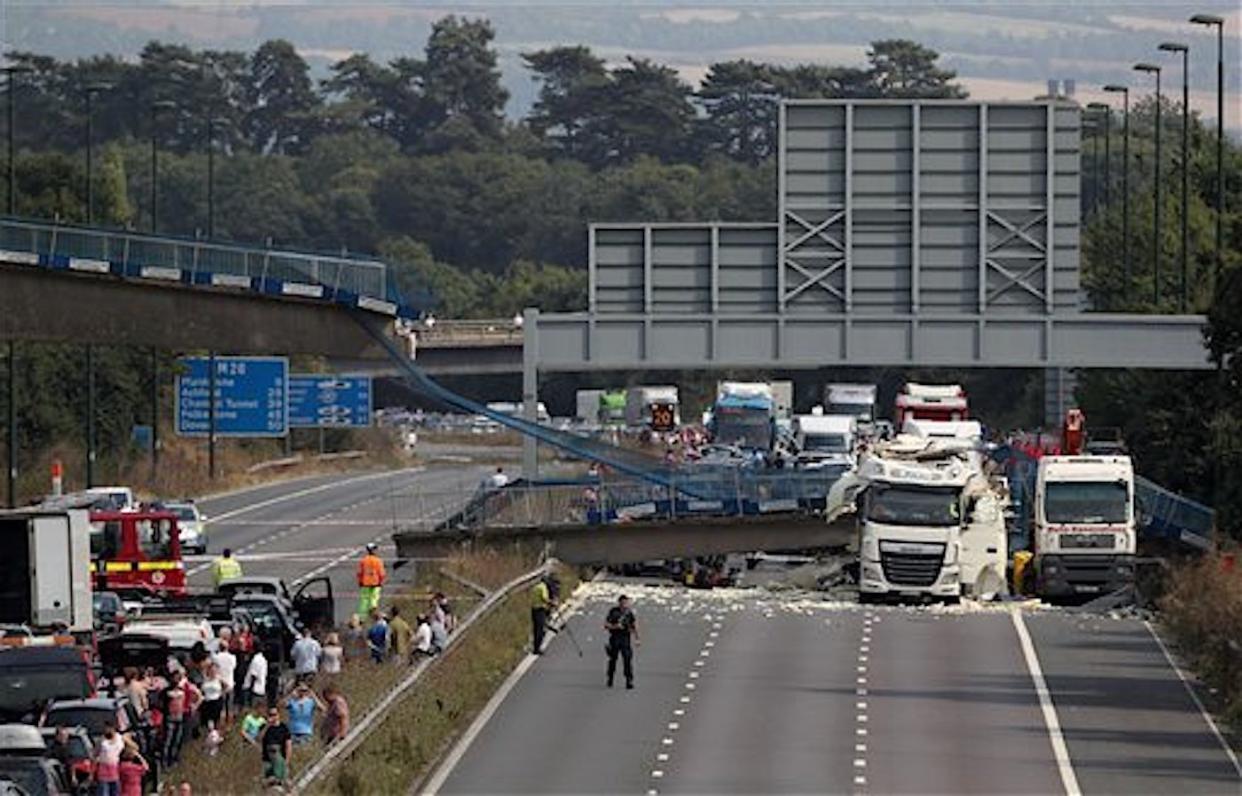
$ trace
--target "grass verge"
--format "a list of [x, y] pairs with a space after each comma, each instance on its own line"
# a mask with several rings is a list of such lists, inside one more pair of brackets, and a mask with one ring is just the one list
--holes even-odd
[[1196, 673], [1219, 696], [1221, 714], [1234, 733], [1242, 733], [1242, 564], [1229, 554], [1213, 554], [1177, 567], [1171, 575], [1167, 592], [1160, 602], [1162, 624]]
[[[201, 741], [187, 740], [181, 763], [167, 774], [172, 783], [190, 782], [195, 793], [230, 794], [255, 792], [259, 790], [261, 767], [259, 749], [243, 742], [234, 726], [215, 757], [209, 757]], [[354, 721], [360, 719], [408, 673], [408, 667], [393, 663], [376, 664], [365, 658], [361, 660], [348, 660], [339, 676], [319, 676], [315, 686], [319, 690], [331, 683], [336, 685], [348, 700]], [[465, 616], [481, 599], [478, 594], [435, 571], [429, 573], [418, 585], [395, 596], [392, 603], [401, 606], [401, 613], [411, 619], [426, 608], [428, 598], [436, 591], [442, 591], [450, 597], [459, 616]], [[295, 777], [323, 753], [323, 748], [317, 737], [314, 741], [294, 749], [291, 769]]]
[[[526, 593], [520, 589], [471, 629], [427, 674], [345, 761], [312, 788], [312, 793], [350, 795], [403, 793], [426, 776], [472, 722], [524, 655], [529, 633], [529, 602]], [[566, 595], [579, 583], [575, 573], [563, 568], [560, 573]]]

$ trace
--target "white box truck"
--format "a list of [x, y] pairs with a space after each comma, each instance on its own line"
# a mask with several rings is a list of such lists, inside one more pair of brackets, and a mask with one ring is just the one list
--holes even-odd
[[91, 529], [87, 511], [79, 509], [49, 511], [33, 510], [0, 512], [0, 536], [4, 541], [6, 564], [0, 568], [0, 624], [25, 625], [36, 631], [65, 631], [89, 634], [93, 627], [90, 544]]
[[826, 385], [824, 396], [824, 415], [849, 415], [854, 417], [861, 423], [874, 423], [877, 398], [877, 386], [868, 384], [835, 383]]
[[672, 386], [638, 386], [629, 388], [626, 393], [625, 406], [625, 421], [627, 426], [633, 428], [647, 428], [659, 432], [667, 432], [675, 430], [680, 423], [678, 387]]
[[1038, 465], [1034, 506], [1034, 565], [1036, 593], [1040, 596], [1052, 598], [1102, 594], [1118, 590], [1134, 582], [1134, 560], [1137, 542], [1134, 497], [1135, 492], [1133, 467], [1129, 456], [1075, 456], [1043, 456]]
[[796, 463], [804, 469], [817, 469], [836, 466], [844, 468], [852, 467], [856, 461], [855, 453], [857, 420], [854, 416], [812, 414], [795, 416], [792, 429], [797, 452]]

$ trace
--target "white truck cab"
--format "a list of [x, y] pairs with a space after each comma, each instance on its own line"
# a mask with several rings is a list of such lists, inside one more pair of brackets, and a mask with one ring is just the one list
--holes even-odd
[[1034, 567], [1037, 593], [1042, 597], [1062, 597], [1109, 593], [1134, 581], [1134, 558], [1137, 542], [1134, 503], [1134, 475], [1129, 456], [1082, 456], [1046, 456], [1039, 461], [1034, 506]]
[[832, 466], [852, 467], [856, 461], [855, 450], [857, 434], [857, 419], [853, 416], [812, 414], [797, 416], [793, 422], [792, 431], [798, 451], [797, 464], [806, 469], [815, 469]]
[[[961, 596], [960, 543], [964, 512], [963, 491], [974, 473], [967, 463], [956, 457], [922, 461], [912, 458], [889, 458], [870, 454], [860, 462], [858, 475], [868, 482], [858, 507], [860, 574], [859, 578], [860, 598], [865, 601], [887, 595], [907, 597], [933, 597], [955, 600]], [[896, 444], [916, 448], [927, 443], [900, 436]]]

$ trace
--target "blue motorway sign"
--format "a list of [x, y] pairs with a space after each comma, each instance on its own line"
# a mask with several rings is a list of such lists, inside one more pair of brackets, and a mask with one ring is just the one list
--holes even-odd
[[289, 427], [367, 427], [371, 424], [372, 402], [371, 377], [323, 374], [294, 374], [289, 377]]
[[[288, 360], [283, 357], [216, 357], [215, 436], [246, 437], [284, 437], [288, 432]], [[209, 358], [193, 357], [180, 360], [184, 371], [177, 377], [176, 433], [185, 436], [207, 436], [209, 428]]]

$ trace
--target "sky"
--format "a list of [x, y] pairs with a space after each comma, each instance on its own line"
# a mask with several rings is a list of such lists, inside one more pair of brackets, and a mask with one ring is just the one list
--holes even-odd
[[6, 47], [72, 57], [105, 52], [133, 56], [148, 38], [182, 42], [198, 47], [251, 48], [266, 38], [288, 37], [323, 75], [331, 62], [363, 50], [380, 60], [419, 52], [431, 21], [449, 13], [489, 17], [495, 26], [505, 81], [513, 96], [508, 112], [521, 116], [536, 92], [520, 61], [520, 53], [555, 44], [586, 44], [614, 64], [630, 56], [646, 56], [674, 67], [691, 84], [697, 83], [712, 62], [738, 58], [785, 63], [862, 64], [870, 41], [885, 37], [912, 38], [937, 50], [976, 99], [1027, 99], [1045, 92], [1048, 78], [1073, 79], [1080, 102], [1118, 100], [1099, 89], [1108, 82], [1130, 84], [1133, 99], [1152, 89], [1152, 80], [1131, 70], [1137, 60], [1164, 64], [1164, 90], [1180, 97], [1181, 59], [1155, 49], [1158, 43], [1172, 39], [1191, 45], [1190, 105], [1207, 119], [1216, 117], [1215, 32], [1185, 21], [1196, 11], [1225, 17], [1226, 125], [1242, 134], [1242, 4], [1236, 0], [1194, 2], [1057, 2], [982, 0], [971, 2], [797, 2], [777, 0], [766, 2], [635, 0], [561, 0], [446, 3], [421, 0], [129, 0], [0, 0], [0, 38]]

